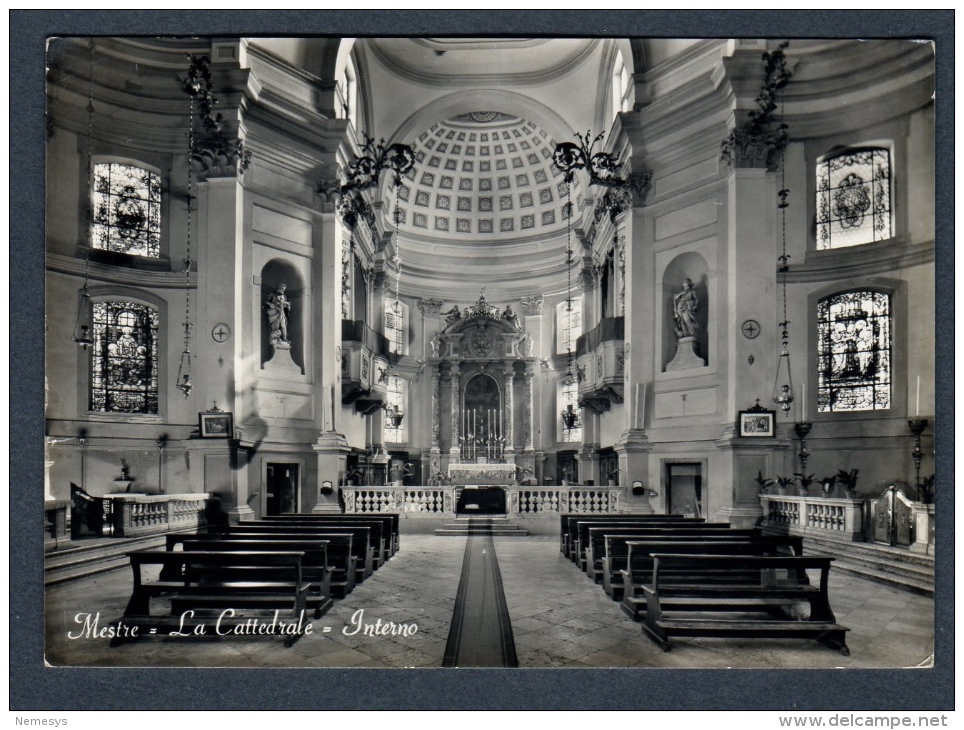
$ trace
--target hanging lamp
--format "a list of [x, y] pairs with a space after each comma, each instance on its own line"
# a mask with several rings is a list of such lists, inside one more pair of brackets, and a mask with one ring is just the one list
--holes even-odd
[[188, 164], [186, 253], [184, 261], [185, 267], [185, 316], [183, 324], [184, 334], [184, 349], [181, 354], [176, 382], [176, 386], [183, 394], [186, 399], [193, 389], [192, 374], [193, 366], [190, 348], [191, 334], [190, 307], [191, 238], [192, 230], [193, 196], [193, 165], [194, 143], [194, 97], [191, 95], [189, 118], [188, 151], [187, 160]]
[[[393, 215], [394, 223], [393, 238], [394, 236], [393, 258], [395, 273], [394, 300], [392, 304], [396, 329], [398, 325], [398, 319], [401, 313], [400, 298], [401, 263], [400, 250], [401, 240], [399, 232], [401, 221], [401, 211], [399, 207], [400, 188], [402, 178], [398, 169], [392, 164], [394, 175], [393, 179], [394, 197], [394, 210]], [[389, 406], [385, 406], [386, 414], [393, 428], [398, 429], [401, 425], [405, 415], [397, 402]], [[394, 371], [395, 365], [402, 354], [397, 350], [400, 343], [396, 340], [396, 352], [389, 352], [389, 384], [397, 386], [397, 376]]]
[[[574, 257], [572, 247], [572, 225], [573, 209], [571, 199], [571, 190], [573, 171], [569, 170], [566, 174], [565, 180], [567, 201], [565, 207], [567, 218], [566, 266], [567, 274], [567, 297], [566, 301], [567, 323], [567, 335], [566, 339], [567, 355], [567, 369], [563, 381], [564, 388], [569, 389], [574, 384], [572, 343], [571, 339], [573, 302], [572, 295], [572, 265]], [[571, 402], [560, 412], [565, 430], [571, 431], [581, 426], [580, 415], [575, 409]]]
[[90, 252], [93, 241], [93, 199], [92, 142], [92, 122], [94, 110], [93, 97], [94, 44], [91, 39], [89, 46], [89, 76], [87, 114], [88, 116], [86, 173], [88, 185], [92, 187], [88, 192], [87, 215], [85, 234], [86, 242], [84, 270], [84, 285], [72, 338], [73, 342], [85, 350], [94, 343], [92, 335], [92, 308], [89, 290], [89, 268]]
[[778, 360], [772, 395], [772, 399], [785, 413], [789, 413], [794, 398], [794, 394], [789, 351], [789, 326], [790, 322], [787, 315], [787, 274], [789, 270], [789, 261], [790, 257], [787, 253], [786, 232], [786, 209], [789, 205], [788, 200], [789, 191], [786, 187], [785, 178], [785, 156], [781, 156], [781, 188], [778, 193], [779, 202], [777, 206], [780, 212], [781, 222], [782, 253], [778, 258], [778, 272], [781, 277], [782, 309], [782, 320], [779, 324], [781, 331], [781, 350]]

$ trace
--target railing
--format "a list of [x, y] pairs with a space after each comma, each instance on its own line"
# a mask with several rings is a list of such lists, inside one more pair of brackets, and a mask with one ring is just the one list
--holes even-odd
[[164, 533], [172, 530], [189, 529], [202, 525], [205, 506], [209, 497], [208, 493], [159, 495], [116, 494], [95, 497], [72, 484], [72, 507], [71, 524], [73, 537], [94, 536], [107, 536], [128, 537]]
[[813, 535], [820, 535], [852, 541], [863, 541], [864, 501], [859, 499], [842, 499], [815, 497], [770, 495], [764, 494], [760, 496], [763, 513], [763, 527], [786, 529], [792, 534]]
[[203, 524], [204, 510], [209, 494], [196, 494], [132, 496], [118, 495], [110, 498], [114, 505], [114, 535], [124, 537], [139, 536], [197, 527]]
[[342, 340], [359, 343], [367, 347], [373, 354], [387, 357], [389, 353], [389, 342], [386, 336], [375, 331], [362, 320], [342, 320]]
[[624, 339], [624, 317], [608, 317], [600, 320], [596, 327], [577, 338], [576, 351], [577, 356], [593, 352], [599, 345], [605, 342], [620, 341]]
[[[346, 513], [363, 514], [385, 512], [403, 512], [412, 515], [449, 515], [454, 513], [458, 487], [342, 487]], [[601, 514], [618, 512], [620, 487], [570, 487], [511, 488], [507, 489], [507, 509], [510, 514], [530, 515], [570, 513]]]

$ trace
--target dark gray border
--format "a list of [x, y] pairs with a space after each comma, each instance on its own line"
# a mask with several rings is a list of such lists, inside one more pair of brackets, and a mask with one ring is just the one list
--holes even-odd
[[[954, 12], [950, 10], [883, 11], [273, 11], [10, 11], [11, 178], [10, 405], [11, 430], [10, 507], [11, 516], [10, 709], [17, 710], [349, 710], [457, 709], [461, 710], [588, 709], [611, 710], [953, 710], [954, 706], [953, 519], [954, 512], [953, 333]], [[874, 37], [936, 40], [937, 64], [937, 323], [937, 401], [938, 531], [936, 666], [931, 670], [756, 671], [618, 669], [348, 670], [44, 669], [43, 660], [41, 505], [37, 497], [43, 477], [44, 197], [44, 49], [48, 35], [495, 35], [723, 37]]]

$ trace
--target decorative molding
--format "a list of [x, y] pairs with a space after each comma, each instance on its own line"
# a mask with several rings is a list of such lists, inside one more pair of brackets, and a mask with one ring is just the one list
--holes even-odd
[[428, 316], [436, 316], [440, 315], [440, 309], [444, 302], [440, 299], [424, 298], [418, 299], [418, 306], [423, 315]]
[[521, 299], [521, 305], [524, 316], [541, 316], [543, 312], [544, 296], [540, 294]]
[[213, 111], [219, 100], [214, 96], [208, 57], [188, 54], [190, 64], [186, 76], [181, 80], [183, 89], [197, 105], [201, 124], [200, 129], [191, 129], [191, 160], [199, 166], [201, 175], [207, 178], [242, 176], [250, 164], [251, 154], [240, 137], [226, 133], [224, 115]]
[[789, 43], [784, 41], [773, 53], [765, 52], [761, 56], [764, 63], [764, 79], [760, 94], [754, 99], [758, 109], [748, 111], [748, 118], [742, 128], [734, 129], [721, 144], [721, 157], [731, 165], [741, 167], [773, 169], [778, 155], [784, 150], [789, 142], [788, 126], [784, 121], [774, 127], [774, 114], [777, 110], [778, 96], [793, 75], [787, 63], [783, 50]]

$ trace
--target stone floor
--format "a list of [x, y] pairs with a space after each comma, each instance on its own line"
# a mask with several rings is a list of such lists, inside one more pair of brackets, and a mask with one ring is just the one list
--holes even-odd
[[[496, 537], [494, 539], [520, 667], [813, 668], [843, 667], [894, 668], [930, 666], [934, 642], [934, 599], [831, 572], [830, 596], [838, 622], [850, 628], [847, 641], [852, 654], [847, 658], [812, 641], [678, 639], [670, 652], [662, 653], [598, 586], [593, 584], [559, 553], [557, 536]], [[46, 594], [47, 662], [54, 666], [272, 667], [438, 667], [442, 664], [465, 547], [465, 538], [403, 533], [399, 553], [343, 600], [338, 600], [327, 615], [313, 623], [314, 630], [288, 650], [275, 638], [152, 638], [111, 648], [105, 638], [66, 638], [79, 632], [76, 613], [100, 614], [100, 626], [121, 615], [131, 589], [131, 573], [125, 569], [54, 586]], [[407, 637], [350, 635], [359, 620], [417, 624], [417, 632]]]

